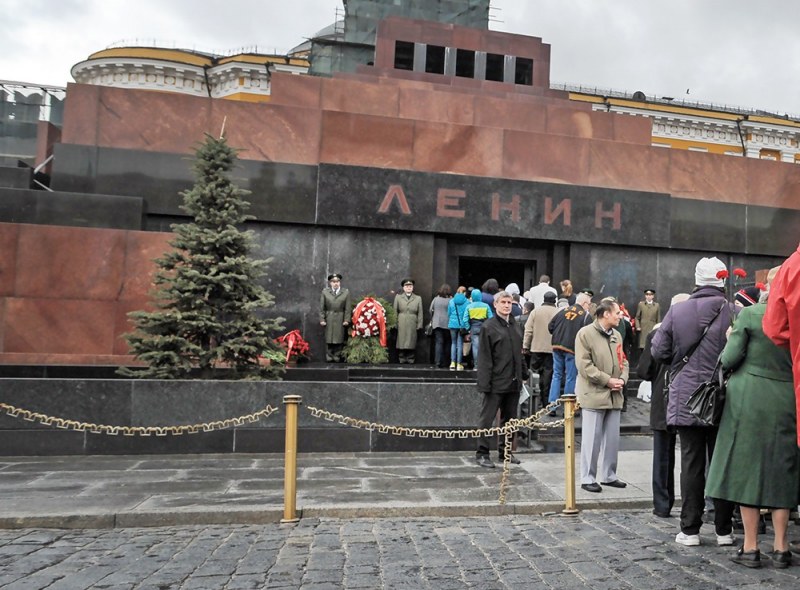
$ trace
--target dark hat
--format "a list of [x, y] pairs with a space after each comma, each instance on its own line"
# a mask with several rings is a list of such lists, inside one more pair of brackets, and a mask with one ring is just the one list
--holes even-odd
[[342, 275], [338, 273], [333, 273], [328, 275], [327, 280], [330, 281], [334, 279], [342, 280]]
[[415, 285], [415, 281], [414, 280], [410, 278], [406, 278], [401, 281], [401, 287], [402, 287], [408, 284]]
[[587, 294], [591, 297], [595, 296], [594, 295], [594, 291], [589, 288], [584, 288], [579, 292]]
[[734, 296], [735, 301], [741, 303], [743, 307], [748, 307], [757, 303], [760, 296], [760, 288], [753, 286], [744, 288], [737, 292]]
[[545, 293], [543, 297], [543, 301], [551, 303], [555, 303], [557, 298], [556, 294], [550, 291], [549, 291]]
[[655, 292], [654, 289], [649, 288], [644, 290], [644, 294], [653, 294], [654, 296]]

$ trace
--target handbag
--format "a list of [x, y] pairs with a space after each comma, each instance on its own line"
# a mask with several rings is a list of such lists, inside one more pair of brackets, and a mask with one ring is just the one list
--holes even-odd
[[461, 327], [461, 313], [459, 310], [459, 306], [455, 304], [454, 305], [459, 324], [459, 334], [463, 337], [469, 334], [469, 329], [467, 328]]
[[724, 406], [726, 394], [726, 387], [729, 375], [724, 372], [721, 365], [721, 361], [718, 361], [711, 379], [701, 384], [691, 395], [686, 404], [689, 412], [701, 422], [708, 426], [718, 426]]
[[700, 337], [679, 361], [675, 367], [672, 367], [666, 371], [664, 381], [664, 389], [665, 399], [668, 398], [671, 384], [680, 372], [688, 363], [690, 358], [702, 341], [713, 323], [727, 304], [727, 302], [724, 302], [710, 321], [705, 327]]

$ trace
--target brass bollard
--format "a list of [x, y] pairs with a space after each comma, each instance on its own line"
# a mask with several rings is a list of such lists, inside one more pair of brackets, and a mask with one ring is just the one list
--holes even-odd
[[576, 395], [572, 394], [562, 396], [565, 420], [564, 425], [565, 479], [566, 490], [565, 499], [565, 507], [561, 514], [573, 516], [579, 513], [576, 507], [576, 489], [575, 466], [575, 430], [574, 423], [575, 407], [577, 399]]
[[295, 523], [299, 521], [296, 512], [296, 490], [297, 468], [297, 440], [298, 418], [298, 406], [303, 402], [300, 395], [288, 395], [283, 398], [286, 415], [285, 438], [285, 464], [284, 487], [284, 517], [280, 523]]

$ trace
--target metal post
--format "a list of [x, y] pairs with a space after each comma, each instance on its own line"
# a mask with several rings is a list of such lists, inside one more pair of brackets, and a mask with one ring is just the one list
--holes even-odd
[[285, 464], [284, 487], [284, 517], [280, 523], [295, 523], [299, 521], [296, 512], [296, 489], [297, 467], [297, 438], [298, 416], [298, 406], [303, 402], [300, 395], [288, 395], [283, 398], [286, 415], [285, 438]]
[[573, 393], [562, 396], [565, 420], [564, 425], [565, 479], [566, 492], [565, 495], [565, 507], [562, 513], [566, 515], [577, 515], [579, 512], [576, 507], [575, 451], [575, 433], [574, 422], [575, 406], [577, 399]]

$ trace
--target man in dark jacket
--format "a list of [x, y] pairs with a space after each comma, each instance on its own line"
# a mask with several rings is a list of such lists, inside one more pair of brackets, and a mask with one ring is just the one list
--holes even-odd
[[[510, 419], [516, 417], [521, 387], [528, 377], [528, 370], [522, 358], [522, 340], [515, 325], [515, 320], [511, 315], [513, 300], [511, 295], [503, 290], [494, 295], [496, 315], [484, 322], [479, 336], [481, 353], [478, 358], [477, 369], [477, 389], [483, 396], [478, 428], [483, 429], [491, 428], [499, 407], [501, 428]], [[489, 457], [489, 438], [481, 435], [478, 439], [476, 455], [477, 463], [483, 467], [493, 468], [494, 464]], [[503, 462], [505, 450], [501, 440], [498, 449], [499, 460]], [[519, 460], [510, 455], [510, 463], [518, 464]]]
[[[575, 393], [575, 384], [577, 377], [577, 369], [575, 365], [575, 339], [579, 330], [593, 321], [588, 311], [591, 301], [591, 297], [588, 293], [582, 292], [576, 296], [576, 304], [563, 309], [553, 316], [548, 326], [548, 330], [552, 334], [553, 374], [549, 394], [548, 403], [552, 403], [560, 397], [562, 382], [564, 383], [564, 394], [570, 394]], [[554, 410], [550, 415], [555, 416]]]
[[[666, 420], [667, 397], [665, 389], [665, 374], [669, 367], [653, 358], [651, 353], [653, 337], [661, 322], [649, 327], [637, 368], [637, 373], [640, 378], [651, 383], [652, 392], [650, 402], [650, 424], [653, 434], [652, 485], [654, 514], [663, 518], [668, 518], [675, 501], [675, 489], [674, 476], [676, 440], [677, 436], [674, 428], [668, 427]], [[679, 293], [672, 298], [671, 307], [689, 298], [689, 293]]]
[[[681, 531], [676, 537], [676, 543], [694, 547], [700, 544], [699, 534], [704, 506], [705, 471], [713, 453], [717, 428], [703, 425], [689, 413], [685, 403], [698, 386], [712, 377], [717, 360], [727, 341], [726, 332], [733, 320], [733, 310], [725, 297], [724, 286], [727, 270], [720, 260], [715, 257], [702, 259], [696, 264], [695, 279], [696, 288], [688, 300], [671, 307], [650, 343], [653, 358], [670, 366], [669, 373], [670, 379], [666, 423], [677, 428], [681, 449]], [[714, 499], [715, 527], [718, 545], [733, 545], [732, 524], [733, 503]], [[683, 360], [689, 354], [688, 362]]]

